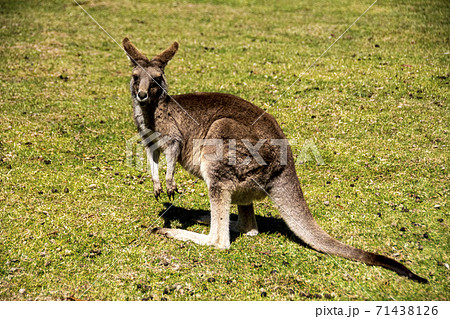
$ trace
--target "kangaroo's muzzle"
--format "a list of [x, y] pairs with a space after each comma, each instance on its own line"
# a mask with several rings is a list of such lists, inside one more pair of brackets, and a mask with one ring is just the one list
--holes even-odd
[[148, 97], [148, 96], [147, 92], [143, 91], [139, 91], [137, 95], [137, 99], [139, 102], [143, 102], [147, 101]]

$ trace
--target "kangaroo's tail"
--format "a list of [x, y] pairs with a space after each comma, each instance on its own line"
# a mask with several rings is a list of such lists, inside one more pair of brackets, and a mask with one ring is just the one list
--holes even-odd
[[400, 275], [421, 283], [427, 283], [427, 280], [415, 274], [402, 264], [390, 258], [358, 249], [342, 243], [328, 235], [316, 222], [310, 212], [301, 190], [295, 171], [289, 173], [289, 168], [274, 181], [273, 187], [270, 190], [270, 195], [272, 199], [278, 207], [281, 215], [291, 230], [303, 241], [314, 249], [328, 254], [335, 255], [361, 262], [371, 265], [380, 266], [393, 271]]

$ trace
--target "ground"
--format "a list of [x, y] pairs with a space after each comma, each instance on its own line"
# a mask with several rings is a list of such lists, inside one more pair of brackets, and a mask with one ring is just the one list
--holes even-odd
[[[374, 1], [230, 1], [77, 1], [52, 1], [2, 1], [0, 36], [0, 300], [449, 300], [448, 164], [449, 82], [449, 3], [445, 1], [378, 1], [361, 17]], [[255, 237], [233, 235], [231, 248], [225, 251], [164, 238], [150, 233], [151, 228], [164, 225], [208, 233], [208, 226], [196, 224], [193, 220], [209, 210], [206, 186], [178, 167], [176, 177], [180, 192], [172, 203], [165, 194], [156, 202], [149, 172], [127, 162], [127, 144], [136, 135], [128, 87], [131, 71], [128, 60], [118, 44], [126, 36], [151, 57], [177, 40], [181, 48], [166, 70], [171, 95], [204, 90], [231, 93], [253, 102], [274, 116], [292, 143], [297, 171], [306, 198], [317, 221], [328, 232], [345, 243], [395, 258], [431, 282], [427, 285], [412, 282], [390, 271], [322, 254], [305, 246], [288, 230], [269, 199], [255, 204], [261, 233]]]

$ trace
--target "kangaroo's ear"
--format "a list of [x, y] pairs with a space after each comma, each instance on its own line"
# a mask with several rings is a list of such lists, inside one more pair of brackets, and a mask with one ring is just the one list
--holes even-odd
[[135, 47], [127, 37], [123, 39], [123, 46], [129, 58], [133, 65], [137, 65], [138, 62], [142, 62], [147, 63], [149, 62], [148, 58]]
[[152, 61], [156, 61], [160, 63], [162, 68], [164, 68], [167, 64], [173, 57], [177, 51], [179, 46], [178, 42], [175, 41], [171, 46], [159, 54], [154, 57], [153, 57]]

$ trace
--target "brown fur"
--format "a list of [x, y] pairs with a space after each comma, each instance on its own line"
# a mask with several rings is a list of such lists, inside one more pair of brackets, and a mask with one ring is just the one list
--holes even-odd
[[[303, 195], [296, 173], [293, 157], [290, 146], [287, 151], [287, 163], [282, 162], [279, 146], [271, 144], [270, 140], [287, 140], [281, 129], [273, 117], [251, 103], [235, 96], [218, 93], [195, 93], [172, 96], [168, 96], [164, 68], [178, 50], [178, 43], [174, 43], [167, 49], [149, 61], [126, 37], [122, 43], [133, 65], [133, 74], [130, 85], [136, 124], [140, 133], [144, 139], [155, 132], [159, 134], [158, 141], [164, 141], [159, 149], [151, 148], [157, 142], [153, 139], [145, 143], [152, 173], [155, 195], [157, 199], [162, 190], [158, 175], [158, 162], [160, 150], [165, 153], [167, 161], [166, 183], [169, 197], [173, 197], [176, 190], [173, 176], [176, 162], [178, 162], [190, 173], [206, 181], [208, 189], [211, 208], [210, 233], [206, 235], [178, 229], [157, 228], [154, 232], [182, 240], [190, 240], [200, 244], [226, 248], [230, 247], [229, 230], [239, 231], [252, 235], [257, 235], [257, 228], [253, 205], [253, 201], [269, 196], [279, 208], [282, 217], [294, 233], [313, 248], [319, 251], [363, 262], [372, 265], [378, 265], [396, 272], [401, 275], [420, 282], [427, 282], [393, 259], [367, 252], [344, 244], [332, 238], [314, 221]], [[195, 141], [199, 139], [223, 141], [223, 160], [210, 160], [216, 149], [216, 145], [206, 145], [196, 149]], [[263, 165], [254, 158], [245, 143], [255, 145], [260, 141], [258, 152], [265, 164]], [[236, 224], [229, 221], [229, 210], [231, 204], [237, 204], [239, 216]], [[231, 163], [226, 159], [235, 154], [235, 162]]]

